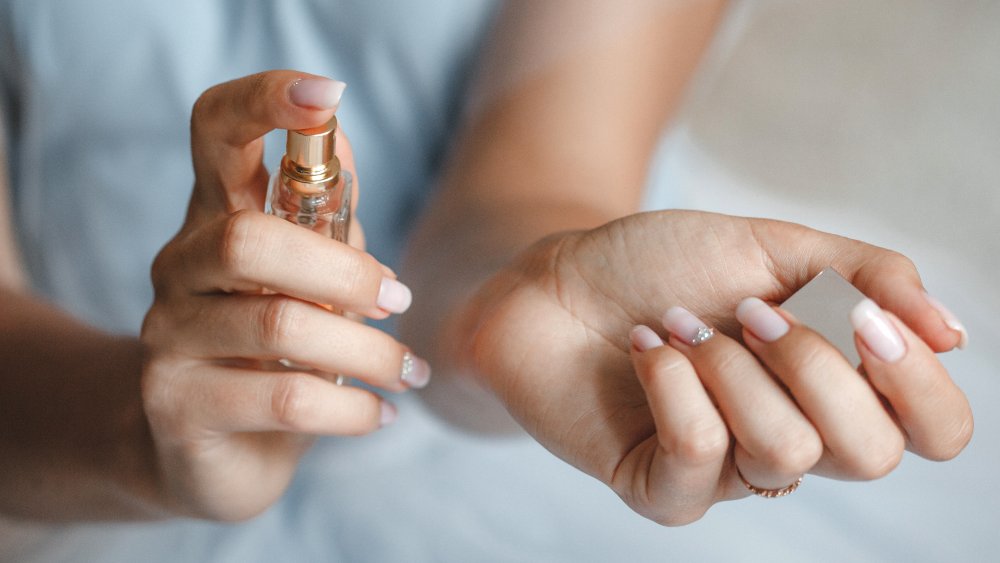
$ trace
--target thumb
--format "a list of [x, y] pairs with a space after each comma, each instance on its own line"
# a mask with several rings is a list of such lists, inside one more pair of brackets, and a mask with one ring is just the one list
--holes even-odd
[[756, 230], [758, 241], [772, 261], [776, 276], [784, 283], [790, 292], [795, 291], [827, 267], [832, 267], [865, 294], [900, 318], [936, 352], [949, 351], [964, 344], [964, 329], [950, 313], [928, 295], [915, 265], [909, 258], [897, 252], [855, 240], [814, 230], [798, 225], [776, 221], [769, 221]]
[[[195, 171], [195, 187], [188, 215], [213, 217], [219, 213], [230, 213], [242, 209], [262, 209], [268, 174], [262, 161], [264, 135], [274, 129], [305, 129], [326, 123], [336, 111], [345, 86], [342, 82], [294, 71], [275, 70], [240, 78], [212, 87], [202, 94], [192, 109], [191, 126], [192, 157]], [[346, 165], [353, 168], [353, 158], [351, 154]], [[345, 152], [350, 153], [348, 145]]]

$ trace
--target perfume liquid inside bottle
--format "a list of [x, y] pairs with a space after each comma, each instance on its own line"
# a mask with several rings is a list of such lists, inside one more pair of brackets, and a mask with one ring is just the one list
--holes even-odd
[[351, 218], [352, 177], [348, 171], [342, 170], [339, 159], [335, 154], [337, 120], [334, 116], [330, 121], [319, 127], [304, 130], [288, 131], [285, 154], [269, 185], [266, 212], [339, 241], [347, 242]]

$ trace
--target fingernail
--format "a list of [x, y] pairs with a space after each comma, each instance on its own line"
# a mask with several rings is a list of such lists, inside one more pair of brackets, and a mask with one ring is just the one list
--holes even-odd
[[409, 352], [404, 352], [400, 374], [400, 380], [409, 387], [419, 389], [427, 386], [431, 377], [431, 369], [429, 363]]
[[865, 299], [856, 305], [850, 313], [850, 319], [856, 333], [860, 335], [861, 339], [878, 358], [887, 363], [893, 363], [901, 359], [905, 354], [906, 349], [902, 337], [882, 310], [872, 299]]
[[388, 277], [384, 277], [381, 282], [378, 295], [376, 301], [377, 306], [382, 309], [391, 313], [403, 313], [409, 308], [412, 302], [412, 292], [407, 286], [397, 280]]
[[699, 319], [689, 311], [679, 306], [674, 306], [667, 310], [663, 318], [663, 325], [668, 331], [679, 339], [693, 346], [699, 345], [711, 339], [715, 334], [715, 330]]
[[663, 341], [652, 329], [644, 325], [636, 325], [630, 332], [630, 339], [631, 343], [638, 351], [642, 352], [665, 345]]
[[790, 329], [789, 323], [769, 305], [757, 297], [748, 297], [741, 301], [736, 310], [736, 319], [755, 336], [765, 342], [770, 343], [784, 336]]
[[383, 400], [380, 404], [380, 426], [384, 427], [394, 422], [398, 416], [397, 408], [391, 403]]
[[304, 78], [294, 81], [289, 90], [289, 96], [291, 101], [300, 107], [337, 110], [343, 93], [346, 88], [346, 83], [325, 78]]
[[946, 325], [951, 329], [959, 333], [960, 339], [957, 345], [957, 349], [965, 349], [968, 344], [968, 333], [965, 327], [951, 311], [939, 301], [924, 292], [924, 295], [929, 304], [938, 311]]

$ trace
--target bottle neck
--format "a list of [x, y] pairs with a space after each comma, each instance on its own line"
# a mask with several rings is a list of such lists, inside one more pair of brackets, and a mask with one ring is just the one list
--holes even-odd
[[286, 155], [281, 160], [281, 174], [285, 179], [285, 184], [294, 191], [303, 195], [315, 195], [323, 193], [339, 181], [341, 168], [339, 160], [335, 155], [329, 162], [315, 166], [305, 167], [298, 165]]

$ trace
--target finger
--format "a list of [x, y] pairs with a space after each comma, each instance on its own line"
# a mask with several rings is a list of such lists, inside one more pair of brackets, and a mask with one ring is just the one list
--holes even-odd
[[874, 386], [890, 403], [907, 435], [910, 449], [926, 459], [945, 460], [955, 457], [970, 441], [973, 430], [973, 418], [967, 398], [951, 379], [930, 348], [893, 314], [884, 312], [872, 300], [865, 300], [852, 311], [851, 320], [856, 332], [856, 342], [865, 372]]
[[968, 337], [965, 327], [939, 302], [930, 297], [924, 288], [914, 263], [900, 254], [877, 248], [882, 255], [865, 262], [855, 271], [851, 281], [864, 293], [898, 315], [930, 344], [934, 350], [941, 352], [965, 347]]
[[640, 325], [631, 331], [633, 366], [647, 397], [656, 428], [655, 451], [645, 484], [649, 489], [644, 496], [651, 502], [645, 508], [646, 515], [663, 524], [679, 525], [697, 521], [719, 498], [720, 478], [730, 443], [729, 433], [721, 416], [713, 404], [689, 361], [675, 349], [664, 345], [659, 336], [648, 327]]
[[384, 318], [392, 313], [402, 313], [409, 307], [412, 297], [410, 290], [395, 278], [395, 274], [368, 254], [343, 243], [323, 237], [278, 218], [255, 212], [244, 211], [221, 217], [186, 235], [158, 261], [154, 279], [163, 276], [176, 278], [175, 283], [165, 285], [165, 289], [172, 287], [177, 291], [199, 293], [226, 292], [254, 292], [266, 289], [316, 303], [331, 305], [374, 318]]
[[[262, 209], [267, 174], [261, 161], [263, 146], [262, 136], [273, 129], [304, 129], [318, 126], [329, 121], [339, 104], [345, 84], [322, 77], [294, 71], [278, 70], [259, 73], [217, 85], [204, 92], [194, 105], [191, 124], [193, 158], [196, 177], [196, 188], [192, 200], [192, 211], [212, 214], [240, 209]], [[353, 162], [347, 141], [338, 144], [338, 156], [345, 154], [344, 165], [354, 174]]]
[[785, 385], [802, 411], [817, 429], [828, 452], [816, 471], [836, 478], [869, 480], [883, 476], [896, 467], [904, 451], [904, 436], [868, 383], [836, 348], [816, 332], [796, 322], [785, 312], [771, 306], [756, 298], [747, 298], [737, 307], [737, 317], [744, 326], [744, 342]]
[[715, 399], [725, 420], [736, 439], [735, 461], [748, 481], [759, 487], [771, 489], [784, 487], [811, 469], [821, 457], [823, 448], [819, 434], [786, 393], [750, 352], [737, 342], [719, 332], [712, 333], [707, 324], [682, 307], [672, 307], [664, 316], [664, 325], [671, 334], [670, 343], [689, 359], [704, 385]]
[[382, 331], [350, 320], [315, 305], [278, 295], [213, 297], [202, 298], [189, 319], [168, 333], [174, 336], [174, 347], [194, 356], [206, 358], [249, 358], [263, 360], [287, 359], [297, 365], [306, 365], [323, 372], [347, 375], [384, 389], [398, 391], [426, 386], [430, 378], [430, 368], [426, 361], [411, 354], [407, 348]]
[[824, 269], [831, 266], [864, 293], [897, 315], [937, 352], [947, 351], [963, 345], [967, 339], [966, 331], [953, 315], [928, 296], [915, 266], [908, 258], [896, 252], [857, 241], [778, 221], [755, 223], [754, 236], [769, 257], [776, 277], [792, 290], [802, 286]]
[[372, 392], [357, 387], [339, 386], [310, 374], [294, 372], [261, 372], [214, 366], [187, 373], [177, 383], [176, 396], [184, 399], [177, 405], [178, 416], [188, 426], [223, 432], [252, 432], [275, 431], [323, 435], [364, 435], [394, 421], [396, 413], [395, 408]]

